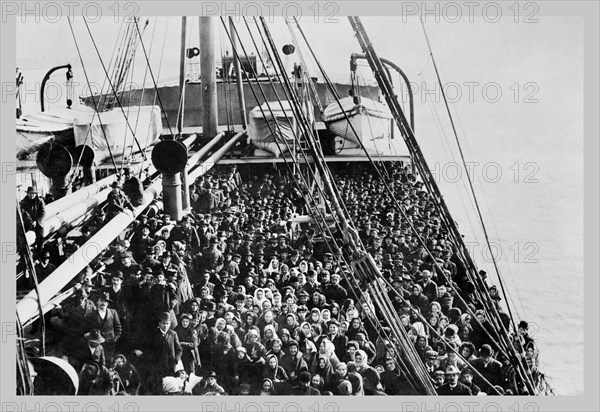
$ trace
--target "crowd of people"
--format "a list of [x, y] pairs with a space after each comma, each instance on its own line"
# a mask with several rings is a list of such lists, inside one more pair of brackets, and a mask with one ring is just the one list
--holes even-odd
[[[243, 174], [234, 167], [218, 167], [195, 182], [190, 191], [191, 213], [176, 223], [155, 207], [143, 214], [106, 250], [101, 253], [71, 284], [77, 289], [73, 297], [48, 314], [48, 324], [57, 331], [56, 355], [66, 358], [80, 375], [79, 394], [308, 395], [408, 395], [417, 393], [397, 361], [399, 344], [378, 329], [377, 311], [358, 294], [347, 250], [339, 243], [335, 229], [329, 235], [321, 226], [296, 217], [308, 215], [312, 206], [302, 188], [283, 170], [270, 167]], [[334, 169], [335, 181], [360, 238], [390, 285], [388, 295], [439, 395], [522, 394], [526, 390], [517, 381], [515, 368], [499, 352], [494, 330], [461, 261], [424, 186], [406, 164], [390, 162], [385, 181], [406, 212], [400, 214], [382, 179], [375, 175], [369, 165], [353, 163], [351, 168]], [[107, 215], [102, 211], [81, 230], [81, 237], [64, 247], [61, 255], [42, 251], [39, 261], [56, 266], [107, 222]], [[514, 334], [530, 376], [536, 377], [538, 357], [536, 345], [527, 333], [528, 325], [522, 320]], [[130, 207], [126, 196], [116, 184], [111, 198], [119, 202], [118, 207]], [[497, 289], [489, 287], [507, 330], [510, 326], [509, 317], [503, 314]], [[413, 227], [427, 245], [420, 244]], [[112, 214], [116, 205], [106, 205]]]

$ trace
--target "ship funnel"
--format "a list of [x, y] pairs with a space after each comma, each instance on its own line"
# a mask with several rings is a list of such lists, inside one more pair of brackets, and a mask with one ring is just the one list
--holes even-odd
[[183, 215], [182, 181], [181, 174], [186, 168], [188, 156], [186, 146], [178, 141], [172, 140], [163, 140], [156, 145], [152, 151], [151, 158], [154, 166], [162, 175], [162, 183], [164, 212], [170, 216], [173, 220], [178, 221], [182, 219]]
[[51, 145], [44, 145], [37, 153], [36, 161], [38, 169], [47, 177], [51, 180], [50, 190], [55, 200], [64, 197], [69, 191], [69, 186], [67, 181], [67, 177], [73, 165], [73, 160], [71, 155], [65, 147], [57, 144]]

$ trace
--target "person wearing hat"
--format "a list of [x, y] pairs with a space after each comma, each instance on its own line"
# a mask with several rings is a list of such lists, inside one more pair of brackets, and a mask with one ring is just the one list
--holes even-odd
[[146, 366], [147, 378], [146, 384], [150, 392], [155, 394], [160, 393], [162, 378], [173, 375], [176, 366], [181, 360], [183, 350], [176, 332], [171, 329], [171, 314], [168, 312], [162, 312], [158, 318], [158, 327], [152, 330], [143, 342], [141, 352], [143, 364]]
[[65, 306], [56, 305], [59, 318], [64, 320], [65, 324], [65, 329], [63, 337], [63, 344], [68, 354], [73, 348], [71, 343], [79, 341], [84, 334], [90, 330], [89, 319], [91, 315], [96, 309], [96, 304], [88, 297], [88, 293], [83, 287], [78, 289], [73, 293], [73, 297], [66, 302]]
[[108, 292], [99, 293], [96, 301], [97, 309], [93, 311], [88, 317], [89, 326], [93, 329], [98, 329], [105, 340], [104, 348], [106, 353], [106, 358], [112, 360], [112, 359], [116, 345], [120, 338], [122, 333], [122, 326], [119, 315], [115, 309], [108, 308], [112, 301]]
[[102, 366], [106, 365], [105, 351], [103, 345], [105, 342], [105, 338], [103, 337], [98, 329], [93, 329], [84, 334], [84, 343], [79, 345], [72, 359], [74, 366], [77, 371], [80, 371], [82, 366], [86, 363], [91, 362], [96, 362]]
[[385, 235], [383, 244], [381, 245], [382, 249], [385, 254], [394, 255], [398, 252], [398, 245], [395, 244], [393, 240], [393, 234], [389, 233]]
[[346, 300], [348, 296], [348, 293], [345, 288], [340, 285], [341, 277], [340, 273], [331, 273], [331, 281], [325, 288], [323, 293], [326, 298], [327, 302], [336, 303], [341, 306]]
[[132, 174], [129, 167], [125, 167], [123, 170], [124, 179], [123, 186], [123, 192], [128, 198], [131, 202], [136, 207], [141, 205], [143, 201], [144, 189], [140, 178]]
[[497, 360], [493, 357], [493, 352], [492, 347], [488, 344], [483, 344], [479, 350], [479, 357], [471, 361], [471, 365], [478, 373], [473, 379], [474, 383], [481, 388], [482, 391], [488, 394], [495, 394], [496, 392], [492, 386], [500, 385], [502, 382], [502, 363]]
[[224, 256], [222, 252], [219, 248], [219, 240], [215, 237], [211, 237], [207, 246], [204, 248], [202, 250], [201, 264], [203, 269], [213, 271], [216, 273], [220, 272], [223, 268], [224, 262]]
[[216, 371], [210, 371], [205, 375], [204, 379], [201, 384], [195, 387], [193, 391], [192, 390], [193, 395], [210, 396], [226, 395], [225, 390], [217, 382], [218, 377]]
[[42, 224], [42, 222], [46, 214], [44, 201], [39, 197], [37, 191], [32, 187], [28, 187], [26, 196], [21, 200], [20, 205], [25, 231], [33, 230], [36, 235], [36, 243], [37, 251], [41, 252], [43, 245], [43, 240], [44, 230]]
[[198, 251], [201, 245], [200, 242], [200, 238], [195, 227], [192, 225], [193, 219], [189, 216], [187, 216], [182, 219], [181, 223], [173, 228], [170, 235], [170, 239], [173, 241], [181, 241], [190, 247], [192, 251]]
[[432, 349], [430, 349], [425, 352], [425, 366], [427, 371], [430, 375], [432, 378], [435, 371], [440, 369], [438, 359], [438, 352]]
[[334, 344], [335, 354], [338, 359], [342, 359], [345, 355], [345, 349], [348, 342], [348, 338], [344, 334], [340, 333], [339, 327], [340, 325], [339, 321], [335, 319], [331, 319], [327, 324], [328, 330], [328, 339]]
[[[37, 279], [38, 277], [38, 283], [42, 281], [52, 273], [56, 268], [54, 264], [50, 262], [50, 255], [49, 251], [45, 250], [40, 253], [39, 262], [35, 264], [35, 268]], [[34, 287], [33, 283], [30, 284], [32, 290]], [[32, 283], [34, 278], [30, 277]]]
[[310, 387], [311, 375], [308, 371], [304, 371], [299, 373], [296, 386], [292, 387], [290, 394], [296, 396], [320, 396], [321, 394], [319, 390], [311, 386]]
[[433, 380], [434, 385], [437, 391], [445, 382], [445, 374], [444, 370], [439, 369], [441, 370], [436, 370], [431, 376]]
[[165, 266], [164, 258], [163, 260], [163, 265], [156, 274], [154, 283], [151, 287], [149, 297], [149, 305], [153, 314], [172, 310], [176, 303], [177, 297], [177, 291], [173, 284], [167, 282], [167, 276], [169, 275], [169, 271], [175, 268], [169, 267], [170, 263], [165, 264], [168, 268], [167, 270], [163, 270]]
[[79, 378], [79, 386], [77, 391], [77, 395], [114, 395], [112, 376], [107, 367], [96, 362], [91, 361], [84, 364], [78, 376]]
[[111, 185], [112, 190], [107, 197], [107, 203], [105, 208], [106, 212], [107, 220], [110, 220], [118, 214], [125, 211], [125, 209], [129, 209], [133, 212], [134, 207], [125, 193], [120, 189], [120, 185], [118, 181], [114, 181]]
[[212, 276], [210, 271], [206, 270], [202, 274], [199, 281], [192, 286], [195, 296], [201, 296], [201, 292], [200, 292], [202, 288], [208, 288], [208, 294], [213, 297], [216, 285], [210, 281]]
[[473, 395], [470, 389], [459, 381], [460, 370], [455, 366], [448, 366], [445, 372], [445, 377], [446, 383], [445, 383], [437, 389], [437, 394], [441, 396], [446, 396], [450, 395], [455, 396], [471, 396]]
[[529, 325], [527, 321], [523, 320], [521, 320], [518, 324], [517, 329], [519, 340], [521, 344], [522, 348], [526, 349], [530, 346], [535, 344], [534, 340], [528, 335]]
[[146, 258], [149, 253], [152, 255], [152, 247], [155, 242], [154, 238], [150, 235], [151, 231], [150, 227], [146, 224], [141, 224], [135, 231], [133, 236], [131, 240], [131, 250], [134, 257], [136, 261], [142, 261]]

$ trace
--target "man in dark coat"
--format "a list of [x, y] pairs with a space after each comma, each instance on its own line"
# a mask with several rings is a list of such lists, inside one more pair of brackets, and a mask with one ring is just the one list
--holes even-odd
[[92, 329], [98, 329], [106, 341], [104, 345], [107, 360], [112, 361], [116, 344], [119, 340], [122, 332], [122, 326], [117, 311], [108, 307], [112, 300], [107, 292], [101, 292], [97, 298], [97, 309], [93, 311], [88, 318], [89, 324]]
[[198, 234], [196, 228], [192, 226], [192, 220], [190, 217], [186, 217], [182, 220], [181, 224], [173, 228], [170, 235], [170, 239], [173, 241], [177, 241], [184, 242], [192, 251], [196, 251], [200, 249], [200, 239]]
[[84, 335], [84, 340], [80, 340], [78, 343], [74, 344], [75, 348], [72, 355], [69, 360], [76, 370], [79, 372], [85, 363], [92, 362], [96, 362], [103, 366], [106, 366], [106, 361], [104, 349], [102, 345], [105, 341], [99, 330], [94, 329]]
[[324, 294], [328, 303], [332, 303], [334, 302], [341, 306], [345, 301], [347, 299], [348, 295], [347, 291], [340, 285], [340, 281], [341, 277], [338, 273], [333, 273], [331, 276], [331, 284], [326, 287], [324, 291]]
[[329, 338], [334, 345], [335, 349], [335, 353], [339, 360], [345, 355], [345, 349], [348, 342], [348, 338], [339, 331], [340, 322], [335, 319], [331, 319], [328, 323]]
[[209, 241], [209, 246], [208, 246], [202, 250], [202, 256], [201, 261], [202, 265], [202, 269], [214, 271], [216, 273], [220, 272], [223, 267], [224, 261], [224, 257], [222, 253], [218, 248], [218, 240], [213, 236]]
[[28, 187], [26, 197], [21, 200], [20, 207], [23, 214], [23, 218], [25, 229], [25, 231], [34, 230], [36, 237], [36, 244], [38, 252], [41, 251], [43, 244], [43, 228], [41, 224], [45, 216], [45, 205], [43, 200], [38, 195], [37, 191], [32, 187]]
[[422, 290], [423, 295], [427, 297], [428, 301], [431, 302], [438, 297], [437, 285], [432, 279], [431, 281], [432, 275], [431, 271], [426, 270], [421, 271], [421, 281], [418, 283], [421, 285], [423, 292]]
[[110, 220], [119, 213], [123, 212], [127, 208], [133, 211], [134, 207], [125, 194], [120, 189], [118, 181], [116, 181], [111, 184], [112, 190], [107, 197], [107, 203], [106, 210], [107, 220]]
[[460, 373], [459, 369], [455, 366], [449, 366], [446, 370], [445, 374], [446, 378], [446, 382], [440, 387], [437, 390], [438, 395], [443, 396], [447, 396], [451, 395], [456, 396], [472, 396], [471, 390], [465, 385], [459, 382], [458, 379]]
[[144, 191], [142, 183], [140, 179], [136, 176], [131, 174], [130, 168], [126, 167], [124, 170], [124, 176], [123, 191], [130, 201], [134, 206], [138, 206], [142, 204], [143, 200], [143, 195]]
[[50, 254], [48, 251], [44, 251], [41, 255], [39, 262], [35, 266], [36, 275], [39, 282], [43, 281], [46, 277], [50, 275], [56, 268], [56, 266], [50, 262]]
[[95, 303], [88, 298], [88, 294], [83, 287], [74, 292], [72, 299], [66, 302], [65, 307], [58, 306], [59, 313], [59, 317], [65, 321], [66, 328], [64, 336], [65, 337], [64, 341], [67, 346], [83, 336], [84, 333], [88, 332], [91, 328], [89, 321], [92, 313], [97, 309]]
[[143, 347], [143, 361], [147, 375], [147, 386], [150, 393], [159, 394], [163, 377], [173, 375], [175, 367], [181, 359], [182, 353], [182, 348], [176, 332], [170, 329], [171, 321], [171, 316], [169, 312], [162, 312], [159, 317], [158, 327], [151, 331]]
[[473, 380], [476, 385], [480, 387], [483, 392], [492, 395], [497, 393], [490, 385], [495, 386], [501, 384], [502, 364], [492, 357], [493, 352], [491, 346], [487, 344], [485, 344], [480, 347], [479, 353], [480, 357], [475, 359], [471, 363], [472, 367], [476, 369], [489, 383], [485, 382], [479, 375], [474, 376]]

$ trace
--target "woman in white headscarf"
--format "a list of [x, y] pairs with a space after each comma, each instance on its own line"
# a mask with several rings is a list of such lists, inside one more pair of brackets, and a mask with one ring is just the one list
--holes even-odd
[[262, 307], [262, 303], [266, 300], [267, 300], [267, 297], [264, 289], [260, 288], [257, 288], [254, 293], [254, 304], [260, 306], [258, 307]]
[[385, 395], [382, 389], [383, 389], [380, 382], [380, 377], [378, 371], [367, 363], [367, 356], [366, 352], [362, 350], [358, 350], [355, 355], [354, 363], [356, 364], [357, 372], [363, 377], [363, 388], [366, 395]]
[[311, 371], [318, 367], [317, 361], [319, 356], [324, 357], [330, 362], [334, 371], [340, 362], [340, 361], [335, 353], [335, 346], [327, 337], [323, 337], [317, 340], [317, 356], [314, 357], [311, 366]]

